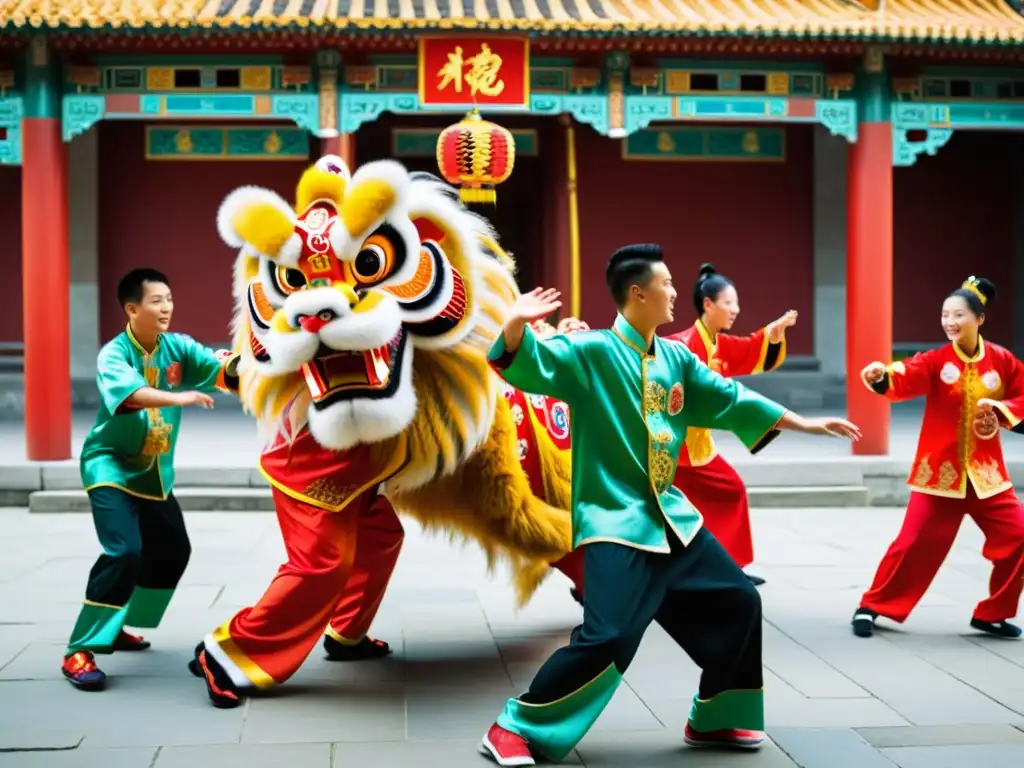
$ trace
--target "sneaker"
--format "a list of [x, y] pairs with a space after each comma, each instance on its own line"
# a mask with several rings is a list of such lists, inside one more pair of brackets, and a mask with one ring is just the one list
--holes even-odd
[[1005, 620], [995, 622], [987, 622], [973, 617], [969, 625], [973, 628], [1005, 639], [1016, 639], [1021, 637], [1023, 629]]
[[766, 580], [762, 577], [756, 575], [750, 574], [745, 574], [750, 583], [754, 586], [758, 587], [765, 584]]
[[688, 746], [700, 748], [721, 748], [755, 750], [760, 748], [765, 739], [765, 732], [740, 729], [727, 729], [704, 732], [696, 731], [688, 721], [684, 731], [684, 741]]
[[197, 667], [206, 683], [210, 700], [216, 708], [234, 708], [242, 704], [242, 699], [235, 690], [228, 677], [219, 664], [207, 654], [204, 646], [200, 646], [197, 650], [195, 661]]
[[96, 667], [93, 653], [86, 651], [78, 651], [65, 658], [62, 665], [62, 672], [65, 678], [78, 689], [86, 691], [99, 691], [105, 689], [106, 675]]
[[527, 742], [522, 737], [503, 728], [494, 723], [484, 737], [480, 747], [481, 753], [488, 755], [500, 766], [534, 766], [535, 762], [530, 752]]
[[383, 641], [366, 637], [362, 638], [359, 642], [352, 644], [342, 643], [330, 636], [324, 636], [323, 646], [329, 661], [356, 661], [378, 659], [387, 657], [392, 652], [389, 644]]
[[873, 634], [875, 623], [878, 617], [878, 613], [870, 609], [863, 607], [859, 607], [855, 612], [851, 622], [854, 634], [859, 637], [871, 637]]
[[133, 635], [123, 630], [122, 629], [111, 647], [111, 651], [142, 651], [151, 648], [151, 643], [140, 636]]

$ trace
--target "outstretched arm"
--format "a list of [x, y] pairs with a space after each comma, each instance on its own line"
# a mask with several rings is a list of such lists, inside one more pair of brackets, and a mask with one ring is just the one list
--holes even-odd
[[493, 344], [487, 356], [510, 384], [526, 392], [551, 396], [564, 401], [571, 406], [578, 395], [587, 390], [587, 383], [580, 364], [578, 353], [570, 335], [556, 335], [540, 341], [529, 327], [530, 323], [547, 316], [561, 305], [557, 291], [538, 288], [521, 296], [507, 318], [501, 335]]
[[888, 365], [876, 361], [865, 367], [861, 373], [861, 380], [869, 389], [895, 402], [907, 400], [926, 395], [934, 379], [932, 372], [932, 352], [917, 353], [906, 360], [894, 362]]
[[238, 366], [241, 359], [239, 355], [227, 350], [213, 350], [186, 336], [186, 353], [184, 379], [184, 385], [188, 388], [206, 392], [220, 391], [236, 395], [239, 388]]

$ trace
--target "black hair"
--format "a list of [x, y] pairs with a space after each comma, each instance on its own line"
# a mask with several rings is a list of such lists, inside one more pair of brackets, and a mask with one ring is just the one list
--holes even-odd
[[151, 268], [138, 268], [127, 273], [118, 283], [117, 294], [119, 304], [123, 308], [128, 304], [137, 304], [141, 302], [144, 294], [144, 283], [163, 283], [169, 285], [169, 281], [163, 273]]
[[618, 310], [625, 306], [629, 289], [633, 285], [644, 287], [648, 285], [653, 276], [652, 265], [664, 261], [661, 246], [656, 244], [635, 244], [622, 247], [614, 252], [608, 262], [606, 269], [606, 284]]
[[714, 265], [710, 263], [704, 263], [700, 268], [693, 292], [693, 303], [698, 318], [702, 316], [704, 311], [703, 303], [705, 298], [709, 298], [712, 302], [716, 301], [721, 292], [727, 287], [734, 286], [732, 281], [717, 272]]
[[[988, 279], [971, 276], [962, 286], [950, 292], [946, 298], [955, 296], [963, 299], [975, 316], [979, 317], [985, 314], [986, 310], [996, 298], [997, 293], [995, 284]], [[972, 288], [981, 293], [985, 297], [983, 301]]]

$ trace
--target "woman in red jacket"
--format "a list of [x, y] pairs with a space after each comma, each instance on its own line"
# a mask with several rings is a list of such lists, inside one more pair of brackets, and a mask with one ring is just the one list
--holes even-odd
[[[668, 337], [684, 344], [712, 369], [727, 377], [757, 374], [777, 368], [784, 361], [786, 352], [785, 330], [796, 323], [798, 312], [791, 310], [764, 328], [748, 336], [740, 337], [728, 334], [740, 311], [736, 289], [729, 279], [717, 273], [713, 264], [703, 264], [693, 291], [693, 302], [698, 318], [692, 327]], [[679, 460], [675, 484], [703, 515], [705, 525], [742, 569], [754, 560], [747, 491], [737, 472], [716, 450], [709, 429], [689, 428]], [[756, 586], [764, 583], [763, 578], [750, 575], [750, 579]]]
[[971, 277], [946, 297], [942, 309], [942, 326], [950, 343], [887, 366], [880, 362], [871, 363], [860, 373], [864, 384], [894, 402], [925, 396], [925, 411], [914, 465], [908, 481], [911, 493], [902, 528], [881, 562], [870, 589], [864, 595], [852, 619], [853, 633], [864, 638], [872, 635], [876, 619], [880, 616], [902, 623], [926, 591], [951, 548], [965, 513], [972, 517], [986, 537], [981, 554], [993, 563], [989, 597], [977, 604], [970, 624], [973, 628], [1005, 638], [1021, 637], [1021, 629], [1006, 620], [1016, 615], [1024, 581], [1024, 511], [1016, 495], [1004, 461], [999, 438], [1000, 427], [1024, 433], [1024, 365], [1006, 349], [983, 340], [979, 332], [996, 292], [991, 281]]

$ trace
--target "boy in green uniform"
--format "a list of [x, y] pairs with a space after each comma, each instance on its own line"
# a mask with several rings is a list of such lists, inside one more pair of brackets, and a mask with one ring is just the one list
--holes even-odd
[[573, 546], [584, 547], [583, 623], [538, 672], [525, 695], [509, 700], [480, 747], [502, 766], [533, 765], [535, 756], [560, 761], [579, 743], [611, 698], [651, 622], [656, 620], [704, 672], [683, 735], [689, 745], [758, 748], [763, 741], [763, 685], [761, 655], [761, 604], [758, 592], [712, 535], [702, 528], [701, 514], [672, 483], [687, 426], [731, 430], [755, 453], [785, 429], [859, 439], [858, 428], [841, 418], [805, 419], [708, 368], [682, 344], [655, 337], [658, 327], [671, 321], [676, 292], [658, 245], [633, 245], [617, 250], [608, 264], [606, 279], [619, 313], [612, 328], [537, 339], [527, 325], [560, 307], [556, 291], [537, 289], [519, 298], [489, 354], [509, 383], [521, 389], [562, 399], [571, 407]]
[[84, 604], [71, 635], [62, 666], [63, 675], [75, 686], [84, 690], [103, 690], [107, 677], [95, 665], [94, 654], [147, 649], [150, 643], [124, 631], [123, 626], [157, 628], [192, 552], [180, 507], [172, 494], [174, 474], [173, 458], [183, 406], [213, 407], [212, 390], [237, 392], [237, 357], [226, 351], [215, 352], [186, 335], [167, 333], [174, 307], [167, 277], [152, 269], [134, 269], [118, 284], [118, 299], [128, 318], [127, 328], [99, 351], [96, 380], [101, 398], [100, 411], [81, 451], [80, 470], [84, 488], [89, 496], [95, 527], [104, 551], [90, 572]]

